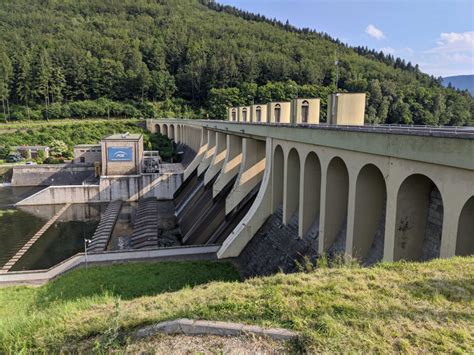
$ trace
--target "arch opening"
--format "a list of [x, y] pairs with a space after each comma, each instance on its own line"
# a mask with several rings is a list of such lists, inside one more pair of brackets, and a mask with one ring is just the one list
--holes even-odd
[[161, 129], [159, 124], [155, 124], [155, 133], [161, 134]]
[[302, 227], [302, 235], [306, 235], [307, 233], [316, 234], [319, 232], [320, 215], [320, 203], [321, 181], [321, 165], [318, 157], [315, 152], [310, 152], [306, 158], [304, 168], [304, 193], [302, 203], [303, 210], [301, 215], [302, 219], [301, 223]]
[[273, 167], [272, 172], [272, 212], [275, 213], [277, 209], [281, 207], [283, 203], [284, 169], [284, 156], [283, 151], [281, 146], [277, 145], [274, 151]]
[[175, 140], [175, 129], [174, 125], [170, 125], [170, 127], [169, 131], [170, 135], [169, 138], [173, 140]]
[[340, 158], [335, 156], [328, 165], [327, 174], [326, 192], [325, 209], [326, 207], [324, 234], [324, 250], [328, 250], [329, 255], [341, 254], [345, 253], [347, 222], [348, 201], [349, 179], [348, 171], [345, 162]]
[[305, 101], [302, 102], [301, 111], [301, 122], [304, 123], [308, 123], [309, 109], [309, 102], [305, 100]]
[[258, 106], [256, 108], [256, 122], [261, 122], [261, 108], [262, 107]]
[[415, 174], [406, 178], [399, 188], [397, 199], [397, 207], [395, 231], [395, 240], [394, 261], [401, 260], [409, 260], [416, 261], [427, 260], [439, 257], [440, 250], [443, 219], [444, 214], [442, 197], [437, 187], [433, 181], [425, 175], [419, 174]]
[[275, 121], [276, 123], [280, 123], [281, 117], [281, 106], [280, 104], [276, 104], [274, 110], [274, 115]]
[[237, 113], [235, 109], [233, 110], [232, 111], [231, 115], [232, 117], [232, 121], [236, 121], [237, 119]]
[[300, 181], [300, 159], [297, 150], [293, 148], [290, 151], [287, 158], [286, 177], [286, 191], [284, 199], [284, 224], [297, 224], [298, 222], [299, 203]]
[[379, 168], [372, 164], [368, 164], [361, 169], [357, 178], [356, 185], [353, 238], [352, 255], [362, 263], [368, 265], [373, 264], [383, 259], [385, 229], [386, 201], [387, 197], [385, 180]]
[[167, 136], [168, 137], [169, 137], [168, 126], [165, 124], [163, 124], [163, 135]]
[[245, 107], [242, 111], [242, 118], [243, 122], [247, 122], [247, 110]]
[[474, 196], [472, 196], [465, 204], [462, 210], [459, 218], [458, 227], [455, 255], [459, 256], [463, 256], [474, 255]]

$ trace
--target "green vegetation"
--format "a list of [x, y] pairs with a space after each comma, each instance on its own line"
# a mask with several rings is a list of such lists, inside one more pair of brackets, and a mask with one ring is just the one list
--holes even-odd
[[362, 268], [350, 265], [329, 269], [324, 267], [304, 273], [257, 278], [241, 282], [231, 264], [211, 262], [135, 264], [76, 270], [42, 287], [12, 287], [0, 289], [0, 351], [15, 352], [26, 350], [33, 352], [47, 352], [78, 349], [91, 343], [100, 348], [120, 348], [128, 343], [127, 334], [135, 328], [156, 322], [185, 317], [195, 319], [219, 320], [288, 328], [300, 332], [301, 336], [297, 346], [312, 352], [342, 352], [469, 353], [474, 351], [474, 308], [472, 303], [474, 295], [474, 257], [416, 263], [381, 264], [371, 268]]
[[[143, 133], [145, 148], [151, 150], [158, 150], [164, 159], [168, 159], [172, 157], [174, 153], [172, 143], [167, 137], [157, 134], [152, 134], [138, 125], [139, 120], [114, 120], [85, 120], [80, 122], [72, 120], [44, 122], [38, 123], [10, 123], [5, 125], [4, 129], [0, 130], [0, 158], [6, 158], [10, 152], [10, 147], [24, 145], [41, 145], [50, 146], [52, 156], [44, 161], [47, 163], [59, 163], [65, 158], [71, 158], [73, 154], [73, 147], [78, 144], [92, 144], [97, 143], [104, 137], [111, 134], [128, 132], [133, 133]], [[38, 164], [44, 160], [39, 159]]]
[[[210, 0], [126, 0], [122, 1], [76, 0], [7, 0], [0, 3], [0, 119], [46, 119], [70, 117], [140, 117], [163, 116], [223, 118], [225, 105], [234, 105], [313, 94], [324, 95], [335, 90], [336, 70], [334, 60], [339, 60], [339, 89], [345, 91], [364, 91], [368, 93], [367, 122], [465, 125], [472, 122], [474, 101], [470, 94], [441, 86], [440, 80], [420, 72], [418, 66], [398, 58], [361, 47], [351, 48], [325, 34], [303, 29], [218, 4]], [[291, 89], [282, 94], [281, 87]]]

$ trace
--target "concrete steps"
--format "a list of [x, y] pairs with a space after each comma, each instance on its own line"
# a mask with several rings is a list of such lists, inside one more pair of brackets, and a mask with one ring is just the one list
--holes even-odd
[[158, 236], [159, 232], [158, 225], [158, 202], [156, 198], [148, 198], [140, 200], [136, 214], [132, 236], [130, 242], [130, 246], [134, 249], [153, 248], [158, 246]]
[[69, 207], [72, 203], [68, 203], [63, 206], [45, 225], [43, 225], [41, 229], [26, 243], [23, 246], [0, 270], [0, 273], [5, 273], [9, 271], [14, 265], [33, 245], [57, 220]]
[[106, 248], [122, 206], [122, 201], [112, 201], [108, 206], [106, 211], [102, 217], [98, 226], [92, 238], [91, 242], [88, 246], [87, 251], [91, 253], [103, 252]]

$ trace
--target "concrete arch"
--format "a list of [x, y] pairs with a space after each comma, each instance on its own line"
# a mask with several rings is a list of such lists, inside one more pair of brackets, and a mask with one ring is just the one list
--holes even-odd
[[352, 256], [363, 262], [373, 263], [379, 261], [383, 258], [385, 227], [386, 206], [387, 192], [385, 180], [379, 168], [373, 164], [366, 164], [359, 172], [356, 182], [356, 190], [354, 214], [353, 240], [352, 247]]
[[163, 124], [162, 126], [163, 130], [163, 135], [167, 136], [169, 139], [169, 133], [168, 126], [167, 124]]
[[472, 196], [465, 204], [460, 214], [458, 226], [455, 255], [463, 256], [474, 255], [474, 196]]
[[313, 225], [317, 224], [319, 229], [320, 209], [321, 181], [321, 164], [318, 155], [313, 151], [306, 156], [304, 165], [303, 182], [302, 180], [303, 189], [300, 190], [300, 206], [302, 206], [300, 213], [300, 227], [299, 233], [302, 237], [310, 230]]
[[394, 261], [401, 260], [426, 260], [439, 257], [440, 250], [443, 219], [443, 200], [440, 192], [437, 186], [428, 176], [421, 174], [412, 174], [405, 179], [400, 186], [397, 195], [397, 202], [395, 232]]
[[286, 160], [285, 171], [285, 189], [283, 207], [284, 205], [283, 214], [283, 223], [288, 224], [296, 212], [296, 219], [298, 220], [299, 203], [300, 185], [300, 176], [301, 168], [300, 157], [298, 151], [293, 147], [289, 152]]
[[272, 214], [283, 204], [284, 176], [284, 155], [282, 147], [279, 145], [277, 145], [274, 150], [274, 156], [272, 170]]
[[326, 188], [325, 209], [324, 234], [324, 251], [330, 250], [331, 253], [343, 253], [345, 249], [346, 237], [346, 232], [348, 205], [349, 177], [347, 166], [343, 160], [339, 157], [334, 157], [329, 163], [326, 173]]
[[161, 134], [161, 128], [159, 124], [155, 124], [155, 133]]

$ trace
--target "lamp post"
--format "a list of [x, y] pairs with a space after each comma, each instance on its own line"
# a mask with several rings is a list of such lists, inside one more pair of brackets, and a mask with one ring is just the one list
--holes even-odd
[[85, 257], [86, 269], [88, 266], [87, 249], [88, 245], [91, 241], [90, 239], [86, 239], [85, 237], [84, 242], [84, 249]]

